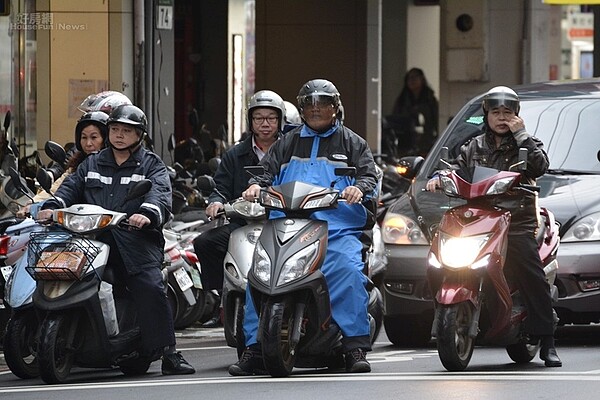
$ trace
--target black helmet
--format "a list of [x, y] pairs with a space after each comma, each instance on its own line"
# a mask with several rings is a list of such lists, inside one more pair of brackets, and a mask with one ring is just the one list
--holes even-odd
[[307, 103], [317, 100], [318, 98], [327, 97], [336, 109], [339, 107], [340, 101], [340, 94], [336, 87], [330, 81], [323, 79], [315, 79], [309, 81], [302, 86], [297, 97], [298, 105], [301, 111]]
[[95, 111], [101, 111], [110, 114], [114, 108], [120, 105], [129, 104], [133, 104], [128, 97], [122, 93], [115, 91], [104, 91], [90, 95], [82, 102], [78, 108], [81, 111], [85, 113]]
[[256, 108], [272, 108], [277, 112], [279, 120], [279, 131], [282, 131], [285, 124], [286, 107], [282, 98], [275, 92], [268, 90], [260, 90], [253, 95], [248, 102], [247, 113], [248, 122], [249, 126], [252, 126], [252, 111]]
[[133, 105], [121, 105], [112, 110], [107, 123], [109, 125], [112, 123], [121, 123], [134, 126], [139, 129], [144, 133], [148, 132], [147, 131], [147, 119], [145, 114], [142, 110], [137, 107]]
[[106, 113], [99, 111], [92, 111], [84, 114], [78, 121], [75, 130], [75, 145], [78, 151], [83, 151], [81, 144], [81, 138], [82, 130], [87, 126], [91, 124], [97, 126], [100, 130], [101, 135], [105, 145], [107, 140], [108, 129], [107, 124], [109, 117]]
[[503, 106], [511, 110], [518, 115], [520, 108], [520, 101], [516, 92], [508, 87], [504, 86], [498, 86], [489, 90], [484, 96], [482, 103], [482, 108], [485, 116], [491, 110], [498, 107]]

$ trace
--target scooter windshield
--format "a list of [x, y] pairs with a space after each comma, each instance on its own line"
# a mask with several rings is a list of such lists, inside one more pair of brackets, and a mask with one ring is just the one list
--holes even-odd
[[499, 173], [499, 171], [495, 169], [481, 166], [474, 166], [476, 167], [463, 168], [455, 171], [458, 176], [467, 182], [471, 183], [475, 183], [480, 182], [489, 178]]

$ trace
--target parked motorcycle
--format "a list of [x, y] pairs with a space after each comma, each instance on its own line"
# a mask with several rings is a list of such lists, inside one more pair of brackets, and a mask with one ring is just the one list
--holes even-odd
[[[505, 346], [510, 358], [517, 363], [527, 363], [533, 359], [540, 347], [539, 340], [533, 340], [523, 331], [523, 322], [527, 316], [527, 310], [514, 282], [507, 281], [504, 272], [508, 233], [511, 216], [511, 212], [493, 205], [493, 199], [520, 191], [534, 193], [538, 191], [538, 187], [520, 183], [521, 173], [517, 171], [502, 171], [480, 166], [472, 168], [453, 171], [440, 175], [442, 189], [446, 195], [464, 199], [465, 203], [446, 211], [433, 238], [429, 256], [428, 279], [435, 301], [435, 314], [431, 335], [436, 338], [439, 357], [444, 367], [450, 371], [462, 371], [468, 366], [476, 343]], [[537, 236], [539, 252], [553, 299], [557, 300], [558, 292], [554, 283], [558, 266], [556, 256], [559, 244], [558, 227], [551, 212], [541, 207], [541, 221]], [[522, 149], [519, 160], [511, 169], [518, 167], [526, 170], [526, 149]]]
[[[327, 221], [310, 219], [312, 212], [337, 207], [339, 192], [333, 188], [336, 182], [332, 182], [330, 189], [296, 181], [262, 190], [259, 203], [266, 208], [283, 212], [285, 217], [267, 220], [255, 248], [252, 266], [248, 279], [252, 298], [259, 315], [259, 340], [266, 369], [274, 377], [288, 376], [294, 367], [338, 367], [344, 364], [341, 343], [342, 336], [339, 327], [332, 321], [329, 295], [325, 278], [320, 269], [323, 264], [328, 236]], [[381, 324], [383, 313], [380, 291], [371, 283], [367, 287], [369, 294], [369, 313], [371, 341], [375, 340], [377, 329]], [[336, 168], [336, 176], [353, 175], [356, 168]]]
[[[141, 337], [137, 321], [137, 308], [125, 288], [117, 287], [113, 294], [114, 275], [112, 269], [106, 264], [110, 249], [105, 243], [95, 240], [95, 235], [108, 229], [129, 229], [126, 214], [87, 204], [80, 204], [53, 211], [53, 225], [61, 227], [62, 231], [48, 231], [30, 234], [28, 271], [36, 281], [33, 303], [41, 325], [37, 353], [40, 376], [47, 383], [61, 383], [66, 381], [74, 365], [91, 368], [105, 368], [116, 366], [126, 375], [144, 374], [157, 356], [140, 356]], [[143, 180], [133, 185], [124, 201], [143, 196], [149, 189], [152, 183], [148, 180]], [[37, 176], [43, 188], [49, 190], [51, 183], [47, 176]]]

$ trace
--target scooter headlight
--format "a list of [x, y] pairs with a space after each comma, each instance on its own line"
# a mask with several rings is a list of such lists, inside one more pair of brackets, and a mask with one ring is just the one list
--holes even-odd
[[456, 185], [452, 179], [446, 176], [442, 175], [440, 177], [440, 181], [442, 189], [447, 195], [454, 196], [458, 195], [458, 189]]
[[261, 243], [257, 243], [255, 247], [254, 255], [253, 266], [252, 270], [254, 275], [261, 281], [267, 285], [270, 285], [271, 271], [271, 262], [269, 257], [267, 253], [264, 249]]
[[475, 262], [481, 250], [490, 238], [491, 234], [480, 235], [467, 237], [453, 237], [440, 231], [441, 242], [440, 243], [440, 257], [443, 264], [450, 268], [458, 268], [471, 267]]
[[509, 177], [501, 179], [494, 182], [486, 191], [486, 195], [496, 195], [506, 193], [512, 186], [515, 179], [514, 177]]
[[320, 241], [318, 240], [311, 244], [289, 258], [284, 264], [277, 283], [278, 286], [286, 284], [307, 274], [318, 258]]
[[61, 225], [73, 232], [86, 232], [102, 228], [110, 224], [113, 216], [108, 214], [91, 214], [87, 215], [73, 214], [62, 211], [56, 211], [55, 220]]

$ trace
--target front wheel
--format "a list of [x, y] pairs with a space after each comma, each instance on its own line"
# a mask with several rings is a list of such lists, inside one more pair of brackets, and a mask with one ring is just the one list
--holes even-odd
[[50, 384], [59, 383], [64, 383], [68, 377], [74, 362], [75, 351], [75, 347], [72, 341], [76, 334], [72, 330], [77, 328], [74, 319], [62, 314], [48, 315], [41, 325], [40, 335], [41, 339], [38, 351], [38, 358], [40, 371], [40, 375], [43, 381]]
[[260, 326], [263, 326], [262, 340], [261, 341], [263, 358], [265, 367], [271, 376], [276, 377], [285, 377], [290, 375], [295, 364], [296, 360], [296, 354], [294, 350], [291, 346], [290, 339], [294, 318], [293, 305], [289, 299], [280, 301], [274, 301], [270, 300], [265, 304], [260, 317]]
[[469, 336], [469, 332], [473, 317], [473, 306], [467, 302], [460, 303], [447, 306], [439, 305], [438, 313], [437, 342], [438, 353], [443, 366], [449, 371], [462, 371], [468, 366], [473, 352], [475, 342], [474, 338]]
[[33, 308], [15, 312], [8, 322], [4, 340], [4, 356], [7, 365], [14, 375], [22, 379], [27, 379], [39, 377], [39, 370], [37, 356], [37, 345], [38, 321]]

